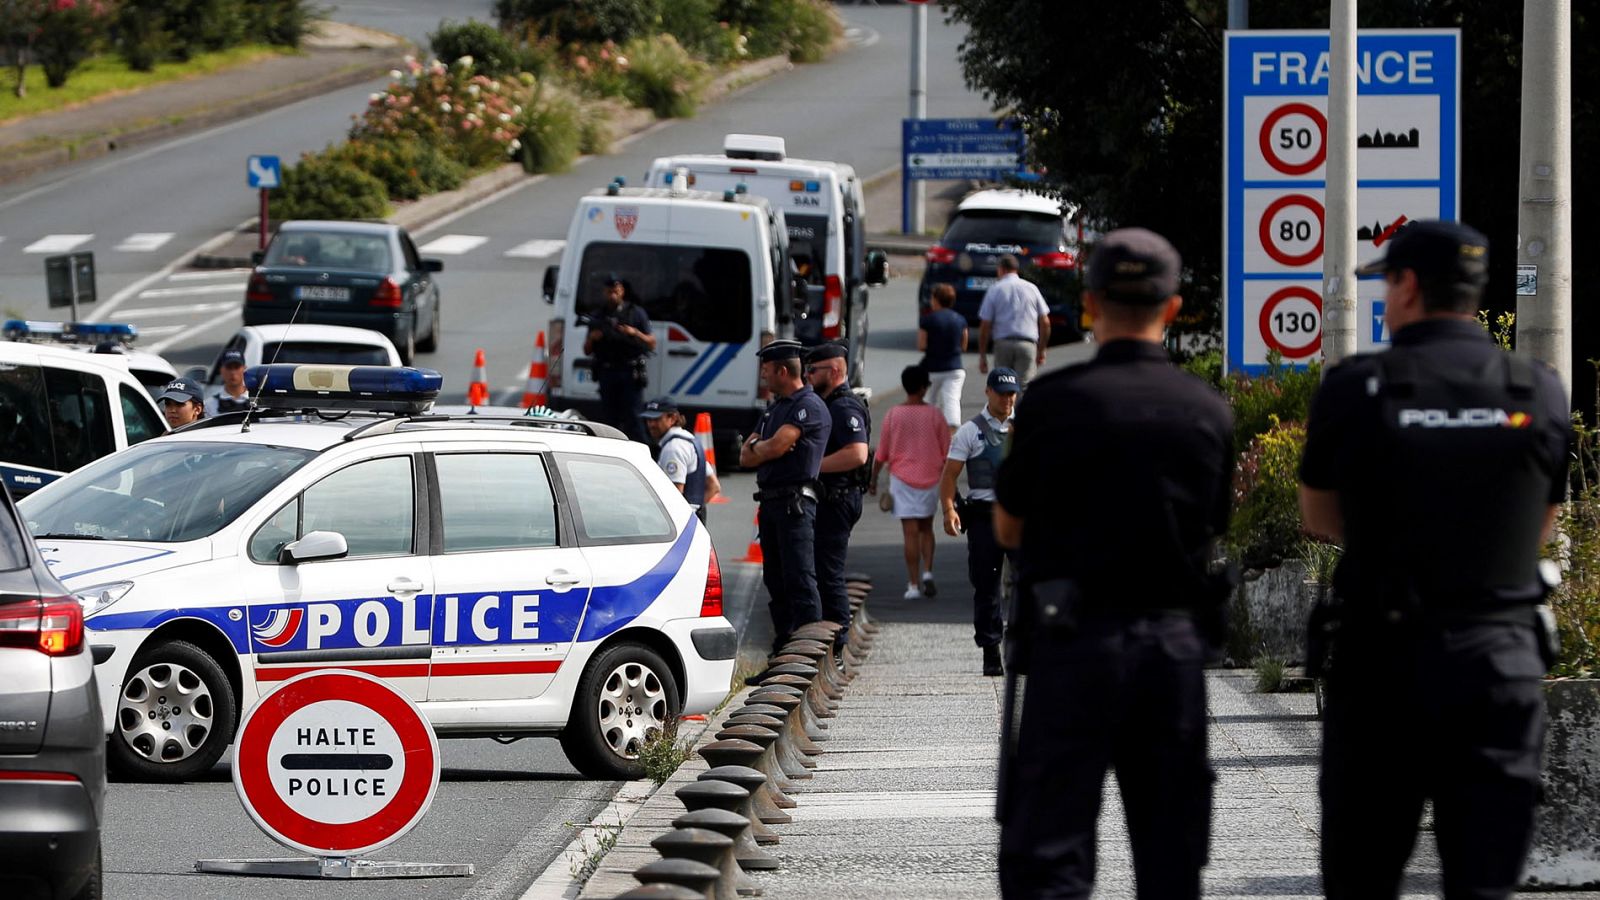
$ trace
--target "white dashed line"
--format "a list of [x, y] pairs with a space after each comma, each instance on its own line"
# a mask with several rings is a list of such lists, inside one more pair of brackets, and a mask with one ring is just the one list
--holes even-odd
[[557, 255], [563, 250], [566, 244], [565, 240], [536, 239], [524, 243], [505, 251], [504, 256], [509, 257], [532, 258], [541, 258]]
[[93, 239], [94, 234], [50, 234], [38, 240], [24, 248], [24, 252], [32, 254], [53, 253], [65, 253]]
[[447, 234], [435, 239], [419, 248], [419, 252], [425, 254], [462, 255], [487, 242], [488, 238], [483, 236], [475, 235]]
[[138, 295], [140, 299], [200, 295], [226, 293], [235, 293], [241, 296], [248, 284], [242, 282], [237, 283], [215, 284], [167, 288], [158, 288], [141, 291]]
[[171, 240], [176, 235], [173, 233], [135, 233], [130, 235], [114, 248], [118, 252], [152, 252], [160, 248]]

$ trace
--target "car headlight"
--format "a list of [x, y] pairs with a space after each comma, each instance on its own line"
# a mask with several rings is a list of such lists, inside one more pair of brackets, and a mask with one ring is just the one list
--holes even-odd
[[94, 586], [73, 592], [73, 596], [81, 603], [85, 618], [103, 610], [122, 598], [135, 584], [130, 581], [121, 581]]

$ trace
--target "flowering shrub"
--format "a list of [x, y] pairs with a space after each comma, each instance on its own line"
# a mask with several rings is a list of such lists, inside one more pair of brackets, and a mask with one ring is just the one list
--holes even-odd
[[1234, 475], [1234, 507], [1226, 542], [1230, 556], [1246, 568], [1260, 568], [1277, 565], [1297, 547], [1301, 538], [1301, 523], [1298, 504], [1298, 469], [1305, 443], [1305, 426], [1298, 422], [1280, 422], [1273, 416], [1269, 429], [1253, 438], [1239, 458]]
[[270, 218], [279, 221], [296, 218], [379, 219], [387, 215], [388, 205], [384, 184], [377, 178], [359, 168], [330, 149], [320, 154], [305, 154], [296, 165], [284, 168], [280, 187], [270, 192]]
[[330, 156], [343, 160], [376, 177], [385, 187], [388, 198], [392, 200], [413, 200], [427, 194], [458, 188], [466, 176], [466, 168], [432, 144], [410, 141], [368, 139], [350, 141], [328, 152]]
[[581, 150], [584, 115], [577, 98], [546, 83], [540, 85], [537, 94], [514, 121], [521, 134], [521, 145], [517, 156], [525, 171], [532, 173], [565, 171]]
[[37, 0], [23, 5], [22, 14], [26, 19], [35, 23], [36, 28], [33, 47], [45, 73], [47, 83], [51, 88], [62, 87], [71, 73], [87, 57], [104, 34], [114, 13], [114, 5], [106, 0]]
[[477, 169], [505, 161], [520, 147], [519, 132], [513, 124], [530, 95], [531, 87], [518, 80], [499, 81], [473, 72], [473, 59], [465, 55], [449, 66], [435, 59], [425, 65], [408, 57], [408, 72], [391, 71], [392, 82], [385, 91], [371, 95], [367, 109], [350, 132], [351, 140], [419, 141], [433, 145], [468, 168]]
[[614, 42], [607, 40], [597, 45], [589, 46], [569, 45], [567, 51], [571, 67], [569, 73], [586, 93], [602, 97], [626, 97], [629, 84], [631, 63], [628, 57]]

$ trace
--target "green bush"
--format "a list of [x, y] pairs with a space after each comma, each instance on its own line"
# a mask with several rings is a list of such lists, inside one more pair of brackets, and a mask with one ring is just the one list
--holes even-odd
[[329, 152], [330, 157], [347, 162], [383, 182], [389, 200], [414, 200], [424, 195], [459, 187], [467, 173], [464, 166], [450, 158], [434, 145], [423, 141], [381, 140], [352, 140]]
[[662, 0], [660, 8], [659, 31], [673, 35], [686, 49], [712, 62], [723, 62], [730, 46], [725, 35], [733, 30], [724, 22], [717, 22], [718, 0]]
[[283, 169], [281, 186], [270, 194], [270, 216], [277, 221], [300, 218], [357, 219], [381, 219], [388, 213], [388, 200], [383, 182], [331, 151], [304, 155], [297, 164]]
[[246, 21], [242, 4], [237, 0], [166, 0], [162, 5], [163, 29], [169, 38], [172, 57], [180, 61], [186, 61], [199, 53], [221, 49], [239, 44], [244, 40]]
[[660, 118], [684, 118], [694, 115], [706, 77], [706, 65], [693, 57], [669, 34], [660, 34], [652, 37], [635, 39], [625, 46], [624, 55], [628, 61], [626, 96], [634, 105], [649, 108]]
[[532, 173], [565, 171], [580, 152], [582, 113], [576, 99], [545, 84], [537, 98], [526, 106], [515, 122], [521, 129], [517, 156], [525, 171]]
[[788, 51], [791, 61], [799, 63], [815, 63], [823, 60], [841, 28], [831, 9], [826, 5], [815, 0], [795, 0], [789, 23]]
[[172, 41], [163, 26], [162, 10], [166, 0], [124, 0], [117, 14], [116, 23], [118, 51], [131, 70], [146, 72], [151, 71], [157, 63], [169, 56]]
[[1235, 448], [1243, 448], [1255, 437], [1266, 432], [1280, 422], [1304, 422], [1308, 417], [1310, 402], [1321, 381], [1321, 364], [1314, 362], [1304, 369], [1297, 369], [1283, 364], [1281, 358], [1275, 352], [1269, 356], [1269, 370], [1258, 377], [1232, 373], [1223, 380], [1223, 390], [1235, 415]]
[[248, 39], [280, 46], [299, 47], [309, 29], [311, 21], [322, 12], [311, 7], [303, 0], [254, 0], [245, 4], [245, 20]]
[[516, 73], [521, 68], [517, 46], [503, 32], [489, 24], [473, 20], [457, 23], [447, 19], [442, 21], [436, 31], [428, 36], [436, 57], [448, 65], [463, 57], [471, 57], [474, 71], [491, 78], [499, 78]]
[[561, 42], [593, 43], [608, 40], [624, 42], [636, 36], [650, 33], [659, 15], [660, 0], [496, 0], [495, 12], [502, 28], [510, 32], [533, 36], [552, 36]]
[[1298, 422], [1280, 422], [1273, 418], [1269, 428], [1252, 439], [1241, 454], [1235, 469], [1233, 487], [1234, 509], [1225, 543], [1230, 557], [1246, 568], [1265, 568], [1277, 565], [1297, 549], [1301, 540], [1301, 524], [1298, 500], [1298, 470], [1305, 443], [1305, 426]]
[[752, 56], [760, 58], [790, 51], [796, 0], [720, 0], [718, 19], [729, 22], [731, 27], [748, 36], [748, 51]]
[[587, 155], [602, 155], [610, 152], [612, 138], [610, 125], [603, 111], [590, 107], [581, 109], [581, 116], [579, 138], [579, 153]]
[[[1551, 674], [1560, 677], [1600, 677], [1600, 428], [1589, 426], [1581, 416], [1574, 416], [1577, 439], [1571, 465], [1571, 497], [1559, 509], [1556, 527], [1557, 539], [1547, 547], [1545, 555], [1559, 563], [1563, 570], [1563, 580], [1548, 599], [1556, 615], [1561, 644], [1560, 653]], [[1596, 397], [1596, 414], [1600, 416], [1600, 397]]]
[[54, 88], [64, 85], [69, 76], [91, 53], [104, 34], [111, 17], [111, 8], [101, 0], [86, 0], [70, 4], [50, 3], [37, 12], [33, 34], [33, 50], [45, 74], [47, 86]]

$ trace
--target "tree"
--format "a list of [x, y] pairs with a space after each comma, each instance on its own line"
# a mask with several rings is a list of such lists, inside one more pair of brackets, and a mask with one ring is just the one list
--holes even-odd
[[15, 71], [14, 95], [20, 99], [26, 96], [25, 72], [31, 56], [32, 47], [38, 33], [38, 16], [43, 8], [42, 0], [0, 0], [0, 49], [4, 50], [4, 62]]

